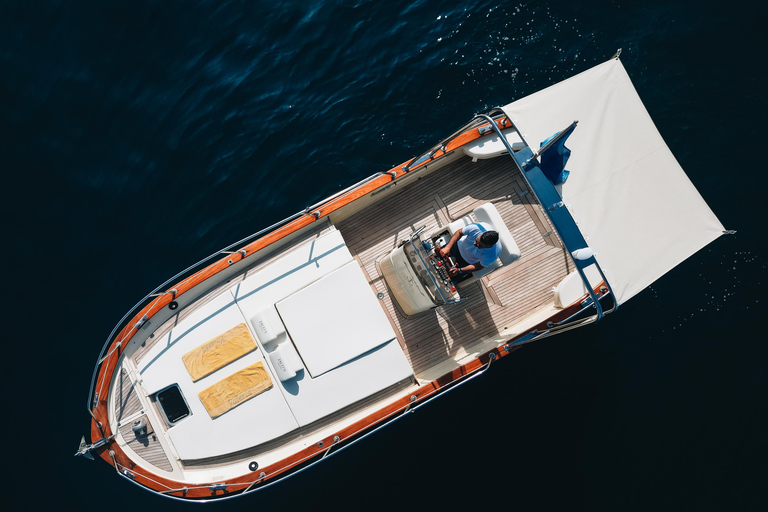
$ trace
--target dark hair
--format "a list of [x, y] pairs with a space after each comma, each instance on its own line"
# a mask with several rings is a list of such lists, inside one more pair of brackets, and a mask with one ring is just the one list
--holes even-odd
[[491, 247], [495, 245], [499, 238], [498, 232], [492, 230], [483, 233], [480, 239], [481, 243], [487, 247]]

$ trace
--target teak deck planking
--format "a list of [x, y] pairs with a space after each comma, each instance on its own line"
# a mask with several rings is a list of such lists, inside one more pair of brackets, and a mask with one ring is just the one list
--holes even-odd
[[[539, 205], [532, 200], [524, 180], [508, 156], [475, 162], [467, 158], [458, 160], [349, 218], [336, 223], [351, 251], [361, 263], [375, 289], [383, 294], [387, 313], [398, 330], [403, 347], [417, 375], [446, 359], [455, 357], [479, 339], [497, 334], [552, 300], [552, 288], [571, 271], [561, 245]], [[462, 302], [408, 317], [396, 305], [378, 271], [377, 262], [420, 226], [426, 226], [424, 233], [428, 233], [469, 213], [476, 207], [487, 202], [493, 203], [521, 250], [521, 259], [507, 266], [499, 268], [482, 279], [491, 300], [487, 299], [479, 282], [459, 287]]]
[[[527, 192], [525, 181], [508, 156], [475, 162], [462, 158], [448, 164], [437, 172], [425, 176], [336, 224], [353, 255], [361, 265], [374, 289], [384, 294], [383, 306], [417, 375], [445, 361], [456, 357], [478, 340], [495, 335], [552, 301], [552, 289], [570, 270], [562, 246], [540, 207]], [[494, 271], [480, 281], [459, 288], [464, 300], [459, 304], [440, 308], [411, 317], [404, 315], [394, 303], [375, 263], [415, 230], [426, 224], [426, 234], [466, 214], [479, 205], [490, 201], [495, 205], [522, 252], [520, 260]], [[155, 329], [152, 337], [132, 356], [137, 363], [159, 339], [193, 311], [281, 256], [281, 250], [274, 250], [225, 283], [214, 287], [201, 298]], [[313, 239], [330, 229], [328, 220], [304, 227], [288, 247]], [[165, 469], [167, 461], [155, 453], [160, 443], [150, 443], [138, 454], [157, 467]], [[238, 453], [203, 461], [182, 461], [186, 467], [226, 463], [246, 454]], [[341, 419], [340, 414], [349, 414], [349, 409], [329, 416], [323, 423], [330, 424]], [[119, 427], [124, 439], [131, 440], [129, 423]], [[271, 449], [265, 445], [246, 450], [251, 454]], [[375, 397], [369, 397], [352, 409], [368, 406]], [[307, 435], [309, 430], [301, 429], [295, 436]]]

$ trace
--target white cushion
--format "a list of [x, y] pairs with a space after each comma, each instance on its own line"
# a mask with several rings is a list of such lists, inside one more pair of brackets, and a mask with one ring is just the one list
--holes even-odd
[[266, 345], [277, 340], [285, 331], [282, 323], [279, 319], [275, 322], [274, 308], [269, 308], [262, 311], [250, 318], [253, 329], [262, 345]]
[[479, 222], [484, 222], [490, 224], [499, 234], [499, 238], [501, 242], [502, 248], [499, 258], [502, 264], [509, 264], [518, 259], [521, 255], [520, 250], [495, 207], [492, 203], [486, 203], [473, 210], [473, 213]]
[[[554, 295], [554, 303], [555, 307], [562, 309], [571, 305], [588, 293], [588, 292], [578, 271], [574, 271], [569, 274], [553, 289]], [[592, 287], [600, 283], [602, 279], [595, 265], [594, 264], [585, 268], [585, 274]]]
[[286, 381], [295, 378], [298, 371], [303, 370], [303, 365], [295, 349], [289, 341], [282, 343], [274, 350], [269, 354], [269, 358], [277, 376], [282, 381]]
[[141, 362], [138, 368], [146, 390], [150, 394], [172, 384], [178, 384], [192, 414], [167, 430], [167, 434], [181, 459], [201, 459], [239, 451], [266, 442], [290, 432], [299, 426], [283, 395], [276, 385], [214, 419], [208, 414], [198, 395], [201, 391], [244, 368], [258, 362], [268, 366], [262, 351], [254, 350], [200, 380], [193, 382], [181, 359], [184, 354], [246, 320], [235, 303], [231, 293], [227, 292], [220, 295], [195, 311], [173, 328], [169, 335], [163, 338]]
[[[495, 132], [493, 135], [479, 138], [473, 143], [465, 145], [463, 149], [464, 153], [469, 156], [475, 161], [479, 159], [486, 159], [496, 157], [508, 152], [506, 147]], [[502, 132], [514, 151], [518, 151], [526, 147], [515, 130], [511, 128], [502, 131]]]
[[457, 231], [472, 223], [476, 222], [471, 215], [465, 215], [465, 216], [449, 224], [448, 227], [449, 233], [452, 235]]
[[449, 224], [448, 229], [451, 235], [457, 231], [474, 222], [483, 222], [490, 225], [493, 229], [499, 233], [499, 239], [501, 243], [501, 250], [499, 258], [493, 263], [478, 271], [473, 272], [472, 278], [461, 283], [465, 285], [488, 274], [495, 269], [515, 261], [520, 258], [521, 252], [515, 241], [495, 207], [492, 203], [485, 203], [473, 210], [472, 215], [467, 215]]
[[[296, 376], [285, 381], [281, 380], [269, 354], [277, 348], [285, 350], [292, 348], [288, 334], [280, 335], [265, 349], [267, 364], [275, 375], [275, 390], [279, 391], [299, 425], [305, 426], [413, 375], [413, 371], [394, 334], [391, 330], [389, 341], [317, 377], [312, 377], [306, 369], [300, 372], [298, 366], [292, 368]], [[303, 244], [271, 265], [256, 272], [233, 290], [239, 307], [247, 320], [271, 310], [267, 318], [273, 329], [282, 324], [274, 304], [349, 263], [354, 261], [339, 232], [335, 230], [315, 240]], [[342, 324], [331, 316], [320, 314], [325, 318], [315, 324], [320, 326], [319, 330], [336, 332], [349, 326], [349, 319], [344, 317]], [[366, 297], [376, 303], [378, 310], [372, 309], [366, 313], [374, 318], [382, 318], [388, 323], [384, 312], [358, 266], [359, 275], [367, 292]], [[313, 307], [325, 309], [334, 307], [329, 302], [338, 299], [337, 295], [343, 295], [346, 290], [334, 290], [316, 301]], [[365, 330], [357, 329], [361, 337], [367, 336], [367, 323], [361, 316], [359, 321], [365, 325]], [[338, 311], [343, 311], [345, 300], [340, 299]], [[216, 420], [218, 421], [243, 407], [239, 407]], [[259, 429], [246, 424], [243, 428]], [[285, 324], [292, 334], [288, 319]], [[328, 336], [322, 345], [327, 348]]]

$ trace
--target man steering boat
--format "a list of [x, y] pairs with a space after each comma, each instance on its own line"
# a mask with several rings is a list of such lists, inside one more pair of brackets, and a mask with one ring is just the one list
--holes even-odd
[[438, 251], [443, 258], [449, 256], [456, 262], [456, 266], [447, 270], [452, 279], [462, 277], [469, 277], [472, 273], [492, 264], [500, 256], [501, 248], [498, 232], [492, 230], [490, 225], [482, 222], [476, 222], [468, 225], [456, 231], [452, 236], [449, 242]]

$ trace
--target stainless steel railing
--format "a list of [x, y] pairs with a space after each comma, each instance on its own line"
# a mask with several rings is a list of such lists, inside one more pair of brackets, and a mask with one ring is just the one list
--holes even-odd
[[[286, 218], [217, 251], [168, 279], [149, 293], [127, 312], [115, 326], [107, 338], [99, 354], [92, 376], [88, 396], [88, 402], [87, 409], [94, 420], [98, 422], [93, 413], [93, 409], [98, 401], [94, 399], [94, 393], [99, 370], [104, 362], [109, 360], [112, 354], [121, 344], [124, 340], [120, 340], [116, 346], [106, 354], [105, 353], [112, 344], [119, 330], [125, 326], [126, 321], [132, 317], [154, 299], [156, 303], [162, 296], [171, 293], [175, 299], [176, 289], [166, 291], [167, 287], [173, 284], [178, 286], [193, 278], [214, 259], [223, 255], [241, 252], [240, 250], [233, 251], [234, 248], [250, 242], [302, 216], [313, 212], [317, 213], [318, 209], [339, 197], [383, 175], [385, 173], [376, 173]], [[175, 282], [186, 275], [189, 277], [180, 282]], [[142, 326], [138, 324], [133, 327], [137, 329]], [[99, 391], [103, 391], [103, 382]]]
[[[476, 127], [479, 127], [487, 121], [476, 116], [467, 123], [447, 137], [441, 140], [439, 143], [420, 155], [415, 157], [402, 167], [403, 171], [408, 172], [414, 167], [428, 160], [434, 159], [436, 154], [441, 150], [444, 155], [447, 151], [447, 145], [457, 137], [463, 133]], [[495, 120], [506, 116], [500, 109], [494, 109], [490, 112], [497, 112], [491, 117]], [[513, 123], [507, 121], [511, 125]], [[496, 124], [492, 122], [490, 124]]]
[[[138, 322], [114, 348], [105, 354], [114, 341], [119, 330], [125, 326], [125, 322], [154, 299], [155, 304], [166, 294], [176, 295], [176, 289], [166, 290], [176, 280], [188, 275], [178, 286], [195, 277], [214, 258], [233, 253], [232, 249], [252, 241], [304, 215], [313, 214], [318, 217], [323, 206], [337, 198], [385, 174], [376, 173], [345, 189], [276, 223], [215, 252], [165, 281], [142, 299], [124, 315], [111, 332], [100, 352], [91, 380], [87, 406], [89, 413], [98, 424], [93, 410], [103, 389], [103, 381], [94, 399], [97, 377], [102, 364], [109, 361], [118, 347], [133, 330], [141, 327], [142, 321]], [[346, 444], [340, 439], [327, 448], [319, 459], [286, 476], [290, 476], [307, 469], [326, 457], [334, 455], [391, 423], [414, 411], [435, 398], [471, 380], [485, 372], [496, 357], [492, 351], [486, 364], [425, 396], [430, 398], [417, 404], [412, 402], [394, 412], [378, 426]], [[443, 155], [436, 155], [441, 151], [446, 154], [446, 145], [466, 131], [489, 123], [509, 152], [524, 177], [525, 173], [514, 156], [513, 150], [497, 125], [498, 119], [506, 115], [499, 109], [493, 109], [487, 114], [479, 114], [459, 129], [426, 152], [401, 167], [404, 172], [409, 172], [414, 166]], [[583, 273], [579, 272], [590, 294], [593, 303], [585, 305], [577, 315], [593, 304], [599, 313], [586, 319], [571, 321], [575, 315], [542, 332], [533, 331], [502, 348], [507, 351], [515, 346], [599, 320], [603, 314], [599, 299], [612, 294], [614, 306], [606, 314], [615, 310], [619, 306], [601, 269], [600, 272], [609, 291], [600, 297], [596, 296]], [[254, 486], [276, 473], [281, 473], [318, 456], [319, 451], [268, 475], [261, 472], [257, 480], [235, 485], [247, 488], [237, 495], [219, 499], [226, 499], [255, 491]], [[169, 493], [187, 491], [196, 487], [154, 491], [156, 494], [179, 500], [189, 501]], [[138, 485], [128, 468], [122, 467], [113, 456], [114, 466], [118, 473]], [[504, 124], [515, 130], [523, 142], [528, 146], [518, 129], [511, 120], [505, 119]], [[364, 427], [347, 437], [355, 437], [371, 427]], [[258, 488], [259, 490], [277, 482], [271, 482]], [[339, 444], [338, 450], [330, 450]], [[536, 194], [529, 184], [529, 189]]]
[[[470, 123], [476, 120], [483, 120], [490, 123], [490, 127], [494, 130], [512, 158], [516, 166], [525, 180], [530, 191], [536, 196], [539, 203], [541, 204], [541, 200], [538, 196], [536, 189], [529, 181], [524, 168], [515, 156], [515, 153], [512, 147], [497, 125], [494, 118], [489, 115], [490, 113], [497, 112], [497, 118], [504, 112], [499, 108], [494, 108], [487, 114], [477, 114]], [[597, 317], [595, 321], [599, 321], [604, 315], [600, 302], [581, 267], [573, 257], [572, 252], [580, 248], [570, 248], [563, 242], [580, 276], [585, 287], [588, 292], [597, 311]], [[595, 265], [601, 277], [613, 299], [613, 306], [610, 312], [615, 311], [618, 307], [618, 302], [606, 277], [602, 269], [595, 258]], [[554, 137], [542, 148], [537, 153], [533, 153], [532, 160], [535, 161], [542, 152], [556, 143], [561, 135], [568, 129], [561, 131]], [[522, 134], [512, 121], [508, 120], [509, 123], [523, 142], [526, 148], [531, 149]], [[547, 207], [543, 209], [553, 223], [553, 228], [555, 223], [550, 211]]]
[[[410, 402], [405, 406], [398, 409], [382, 420], [380, 424], [373, 427], [369, 426], [363, 427], [348, 435], [343, 439], [335, 435], [330, 445], [324, 450], [316, 452], [270, 473], [260, 472], [255, 480], [246, 482], [209, 484], [187, 486], [180, 488], [170, 488], [160, 491], [145, 486], [135, 481], [137, 476], [128, 468], [121, 465], [112, 454], [113, 465], [118, 474], [133, 483], [160, 496], [180, 501], [195, 501], [200, 502], [211, 501], [207, 499], [191, 499], [180, 496], [172, 496], [171, 493], [181, 492], [185, 494], [192, 490], [208, 489], [212, 491], [217, 490], [244, 489], [236, 494], [214, 498], [216, 502], [246, 495], [264, 489], [306, 470], [325, 459], [335, 455], [368, 437], [383, 428], [407, 416], [436, 398], [453, 390], [485, 373], [497, 357], [495, 353], [491, 352], [486, 363], [440, 388], [422, 396], [422, 401], [416, 404], [417, 398], [413, 395]], [[276, 476], [298, 466], [296, 470], [261, 486], [255, 487], [261, 482], [271, 477]], [[160, 486], [164, 485], [154, 480], [149, 476], [142, 474], [142, 477]], [[323, 448], [321, 444], [317, 446]]]

